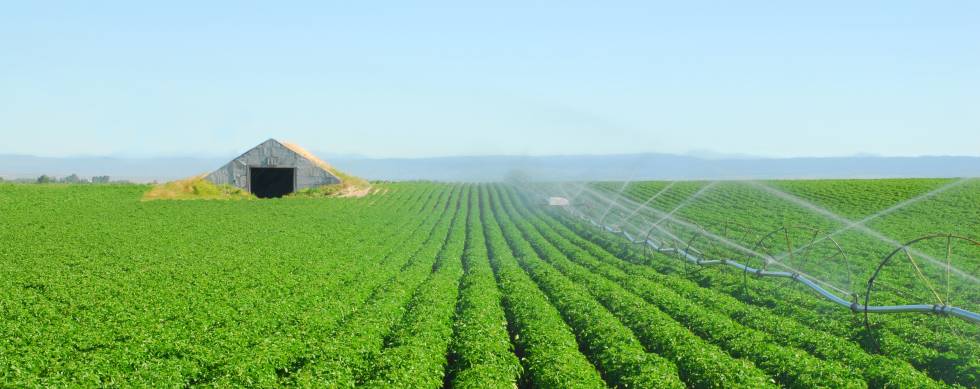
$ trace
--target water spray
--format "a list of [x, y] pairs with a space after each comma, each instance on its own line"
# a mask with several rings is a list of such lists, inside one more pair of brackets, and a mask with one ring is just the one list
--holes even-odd
[[650, 204], [656, 199], [669, 190], [675, 185], [676, 181], [671, 181], [662, 189], [649, 198], [638, 206], [629, 214], [624, 219], [622, 223], [626, 222], [638, 213], [642, 208], [646, 207]]
[[[783, 263], [769, 261], [767, 256], [728, 239], [705, 230], [691, 222], [680, 219], [675, 216], [653, 208], [646, 208], [659, 215], [660, 219], [647, 230], [643, 241], [629, 235], [624, 230], [609, 226], [587, 217], [585, 219], [595, 226], [600, 227], [610, 232], [622, 234], [632, 243], [646, 243], [659, 252], [672, 253], [681, 253], [675, 248], [668, 248], [663, 246], [663, 242], [659, 242], [649, 239], [650, 232], [657, 230], [676, 242], [682, 245], [686, 242], [661, 226], [662, 221], [669, 220], [693, 231], [700, 231], [706, 237], [751, 257], [761, 258], [767, 265], [771, 264], [797, 274], [809, 277], [814, 283], [819, 283], [844, 294], [852, 294], [852, 293], [812, 276], [801, 270]], [[717, 182], [713, 182], [704, 187], [677, 206], [674, 211], [691, 202], [696, 197], [702, 194]], [[590, 188], [583, 188], [582, 193], [590, 194], [603, 201], [612, 201], [609, 197], [600, 192]], [[702, 260], [694, 262], [700, 265], [707, 266], [722, 264], [731, 264], [724, 261], [734, 262], [734, 260]], [[743, 270], [750, 269], [758, 274], [765, 272], [765, 268], [755, 269], [738, 263]], [[620, 204], [614, 202], [610, 204], [624, 209], [630, 209]], [[632, 201], [627, 199], [623, 201]]]
[[[836, 214], [824, 208], [798, 197], [771, 187], [762, 183], [753, 181], [749, 181], [750, 184], [769, 193], [815, 212], [819, 214], [832, 219], [845, 225], [845, 227], [838, 231], [838, 234], [852, 228], [875, 238], [894, 247], [900, 247], [904, 246], [902, 243], [866, 226], [861, 222], [856, 222]], [[943, 267], [950, 266], [918, 250], [910, 249], [928, 262], [939, 267]], [[980, 283], [979, 279], [955, 267], [950, 267], [949, 270], [958, 275], [975, 283]], [[903, 207], [932, 196], [942, 191], [931, 191], [925, 195], [905, 201], [899, 204]], [[889, 213], [901, 208], [897, 206], [888, 209]], [[940, 189], [944, 191], [956, 185], [948, 185]], [[865, 219], [869, 220], [882, 216], [877, 214]], [[969, 179], [963, 179], [956, 181], [957, 185], [962, 183]]]
[[[917, 239], [904, 244], [897, 244], [898, 248], [882, 261], [869, 281], [863, 304], [843, 298], [827, 289], [846, 295], [855, 296], [850, 292], [839, 288], [780, 262], [771, 260], [761, 253], [699, 227], [693, 223], [678, 218], [670, 212], [666, 212], [647, 206], [649, 201], [638, 204], [634, 201], [620, 197], [612, 198], [581, 183], [577, 196], [585, 194], [609, 204], [606, 212], [614, 207], [630, 212], [631, 218], [642, 210], [646, 210], [660, 218], [649, 231], [658, 230], [670, 239], [683, 244], [683, 240], [659, 224], [666, 219], [688, 229], [699, 231], [706, 237], [725, 246], [753, 257], [761, 258], [765, 264], [781, 267], [789, 271], [773, 271], [749, 266], [730, 258], [706, 258], [697, 250], [681, 250], [665, 247], [663, 243], [647, 236], [640, 238], [632, 236], [621, 226], [626, 225], [637, 227], [626, 219], [617, 226], [607, 225], [576, 209], [574, 203], [562, 209], [602, 230], [623, 236], [630, 243], [643, 245], [659, 252], [672, 252], [687, 262], [702, 266], [712, 266], [725, 265], [759, 277], [787, 278], [803, 284], [837, 305], [845, 307], [854, 312], [864, 312], [866, 325], [869, 313], [896, 313], [909, 312], [930, 313], [954, 317], [980, 324], [980, 314], [961, 308], [949, 305], [940, 300], [938, 304], [884, 305], [870, 305], [871, 289], [882, 269], [897, 252], [911, 253], [914, 249], [910, 245], [929, 237]], [[922, 199], [910, 199], [863, 220], [854, 222], [798, 198], [797, 204], [840, 221], [853, 228], [865, 229], [882, 238], [886, 242], [897, 242], [859, 224], [913, 203]], [[946, 271], [963, 273], [952, 267], [947, 256]], [[772, 192], [782, 193], [779, 197], [787, 199], [796, 197], [770, 188]], [[930, 196], [940, 193], [938, 189], [931, 192]], [[624, 202], [634, 207], [623, 206], [619, 201]], [[931, 261], [940, 262], [932, 257]], [[702, 194], [706, 187], [698, 192]], [[975, 276], [967, 279], [976, 280]], [[802, 250], [798, 247], [792, 250]], [[565, 192], [563, 184], [561, 190]]]

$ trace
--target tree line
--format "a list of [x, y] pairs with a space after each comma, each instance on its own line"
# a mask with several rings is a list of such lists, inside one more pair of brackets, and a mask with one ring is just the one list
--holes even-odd
[[89, 178], [81, 177], [76, 174], [72, 174], [63, 177], [51, 176], [44, 174], [35, 178], [20, 178], [7, 180], [0, 176], [0, 182], [30, 183], [45, 184], [52, 183], [75, 184], [97, 184], [118, 183], [125, 183], [129, 181], [120, 180], [112, 181], [108, 175], [97, 176], [93, 176]]

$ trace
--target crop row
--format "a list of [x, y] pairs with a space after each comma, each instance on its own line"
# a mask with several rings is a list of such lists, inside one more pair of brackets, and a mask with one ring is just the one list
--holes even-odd
[[660, 356], [646, 351], [636, 336], [600, 304], [583, 288], [572, 283], [541, 260], [527, 242], [521, 238], [514, 224], [501, 206], [499, 192], [494, 195], [495, 202], [493, 209], [504, 234], [520, 264], [547, 295], [576, 335], [583, 351], [596, 366], [610, 385], [622, 387], [683, 387], [674, 364]]
[[[769, 303], [766, 310], [757, 309], [739, 312], [728, 311], [734, 318], [751, 326], [773, 332], [776, 339], [785, 344], [801, 347], [822, 357], [837, 359], [864, 369], [866, 378], [874, 382], [916, 378], [907, 368], [900, 368], [901, 363], [894, 364], [894, 360], [877, 358], [870, 360], [857, 351], [857, 344], [828, 341], [833, 337], [826, 333], [815, 333], [803, 330], [826, 322], [826, 316], [797, 308], [797, 301], [809, 300], [810, 304], [818, 299], [811, 295], [798, 296], [792, 302], [783, 299], [789, 292], [784, 288], [777, 291], [775, 286], [767, 286], [772, 293], [758, 293], [753, 296], [767, 296]], [[949, 361], [940, 354], [928, 351], [914, 345], [905, 343], [893, 337], [883, 339], [885, 354], [897, 358], [910, 361], [915, 367], [926, 370], [933, 377], [947, 382], [964, 384], [972, 382], [976, 369], [968, 360]], [[623, 242], [617, 237], [613, 238], [570, 219], [561, 218], [588, 240], [602, 245], [622, 258], [630, 259], [637, 263], [648, 263], [643, 257], [643, 253], [631, 248], [623, 252]], [[695, 279], [700, 279], [701, 285], [718, 289], [719, 284], [731, 285], [722, 289], [734, 296], [744, 299], [745, 293], [741, 286], [742, 279], [741, 274], [707, 269], [694, 274]], [[652, 280], [669, 285], [672, 289], [680, 292], [692, 289], [678, 282], [665, 282], [679, 278], [659, 275], [642, 266], [629, 268], [631, 272], [639, 272]], [[661, 265], [660, 271], [677, 272], [682, 270], [677, 260], [668, 258], [654, 263]], [[769, 280], [756, 280], [749, 277], [750, 290], [755, 288]], [[690, 297], [699, 301], [713, 301], [703, 296], [691, 293]], [[770, 309], [775, 309], [780, 315], [760, 315]], [[738, 305], [719, 303], [716, 307], [734, 307]], [[930, 355], [929, 362], [922, 362], [922, 355]], [[807, 321], [807, 326], [794, 320]], [[725, 283], [717, 280], [722, 277], [726, 278]], [[791, 310], [795, 312], [780, 312], [780, 310]]]
[[575, 337], [558, 312], [544, 295], [517, 264], [499, 226], [495, 221], [488, 188], [484, 186], [480, 188], [481, 217], [488, 246], [491, 265], [499, 287], [501, 291], [510, 334], [518, 355], [524, 365], [524, 374], [521, 378], [522, 385], [529, 385], [542, 388], [576, 387], [581, 388], [602, 388], [606, 386], [599, 374], [580, 351]]
[[492, 388], [508, 389], [513, 388], [522, 371], [522, 366], [514, 353], [507, 329], [506, 318], [501, 302], [501, 297], [490, 266], [482, 219], [480, 213], [479, 189], [470, 190], [465, 250], [462, 258], [465, 272], [461, 281], [450, 358], [450, 380], [452, 387], [461, 389]]
[[[649, 251], [554, 208], [539, 207], [536, 199], [507, 185], [451, 185], [427, 183], [380, 184], [386, 194], [353, 199], [288, 199], [264, 201], [137, 201], [143, 187], [1, 186], [0, 216], [0, 326], [0, 386], [260, 386], [484, 388], [617, 387], [976, 387], [980, 373], [975, 332], [955, 322], [946, 332], [940, 321], [924, 316], [886, 316], [865, 332], [861, 315], [841, 310], [791, 283], [748, 277], [728, 269], [691, 267], [667, 255]], [[754, 234], [776, 225], [770, 215], [786, 213], [790, 222], [813, 220], [813, 215], [734, 184], [720, 183], [683, 207], [686, 199], [709, 183], [643, 183], [626, 186], [621, 196], [641, 201], [660, 193], [650, 205], [679, 217], [705, 223], [756, 213], [760, 220], [742, 219]], [[658, 212], [617, 207], [593, 209], [609, 223], [658, 217]], [[583, 199], [619, 194], [621, 182], [590, 185]], [[802, 183], [795, 193], [824, 202], [849, 193], [838, 184], [814, 198]], [[895, 200], [929, 185], [913, 183], [888, 195]], [[856, 196], [842, 206], [858, 218], [862, 200]], [[848, 234], [848, 242], [868, 243]]]
[[772, 385], [767, 375], [760, 371], [750, 362], [732, 358], [716, 347], [696, 336], [657, 308], [613, 282], [570, 262], [560, 250], [528, 225], [527, 219], [516, 216], [505, 199], [502, 207], [497, 207], [503, 212], [511, 212], [512, 219], [521, 220], [516, 223], [524, 238], [544, 260], [577, 284], [586, 289], [604, 306], [633, 331], [650, 351], [663, 355], [676, 362], [680, 376], [687, 385], [693, 387], [764, 387]]
[[594, 266], [589, 270], [611, 277], [625, 288], [653, 304], [686, 326], [696, 334], [721, 348], [732, 356], [749, 360], [776, 379], [781, 385], [793, 387], [831, 386], [836, 387], [859, 387], [865, 384], [848, 369], [840, 364], [817, 359], [800, 350], [781, 346], [774, 344], [772, 339], [764, 334], [741, 325], [724, 316], [712, 312], [678, 295], [672, 290], [661, 285], [641, 278], [627, 277], [621, 272], [602, 267], [599, 263], [582, 251], [569, 245], [564, 247], [569, 255], [578, 255], [576, 259], [584, 264]]
[[[764, 190], [744, 184], [728, 183], [719, 185], [679, 211], [684, 218], [700, 222], [708, 227], [727, 220], [740, 221], [740, 227], [752, 229], [751, 234], [757, 239], [767, 232], [786, 225], [804, 225], [820, 227], [829, 232], [843, 226], [838, 222], [800, 206], [777, 198]], [[817, 278], [829, 280], [849, 290], [862, 289], [874, 266], [883, 256], [892, 250], [892, 246], [853, 228], [846, 232], [836, 235], [836, 239], [845, 247], [853, 274], [849, 279], [844, 276], [842, 257], [826, 265], [813, 262], [805, 263], [799, 258], [787, 260], [790, 265], [798, 266]], [[951, 208], [938, 200], [946, 201], [966, 189], [958, 188], [941, 196], [884, 217], [890, 222], [879, 225], [902, 240], [940, 231], [970, 233], [969, 224], [954, 226], [934, 222], [935, 217], [927, 216]], [[936, 302], [913, 270], [901, 261], [890, 266], [880, 284], [889, 284], [901, 290], [900, 295], [884, 288], [873, 294], [875, 304], [925, 303]], [[953, 277], [950, 281], [958, 301], [968, 303], [978, 297], [974, 288], [965, 287], [959, 278]], [[923, 271], [935, 278], [942, 278], [942, 269], [932, 265], [923, 267]], [[800, 229], [794, 239], [797, 245], [805, 244], [811, 237]], [[866, 191], [873, 194], [880, 192], [885, 183], [879, 183]], [[917, 233], [903, 233], [901, 226], [915, 226]], [[969, 271], [971, 258], [963, 258], [966, 262], [956, 261]], [[647, 194], [629, 192], [638, 202]], [[960, 330], [970, 330], [972, 326], [954, 324]], [[841, 196], [839, 200], [844, 201], [861, 191], [852, 191], [851, 196]], [[891, 220], [898, 216], [911, 218], [904, 222]], [[776, 182], [768, 185], [794, 186], [785, 182]], [[748, 247], [754, 247], [755, 241], [741, 241]], [[932, 254], [940, 257], [946, 252], [944, 248]], [[971, 200], [963, 199], [958, 204], [970, 204]], [[630, 188], [642, 189], [646, 184], [640, 184]], [[915, 208], [928, 207], [926, 213]], [[906, 194], [913, 197], [917, 192], [911, 191]], [[908, 294], [916, 294], [919, 298], [911, 298]], [[961, 215], [952, 219], [963, 221]], [[952, 207], [962, 212], [970, 210]], [[945, 330], [948, 325], [942, 324], [940, 329]], [[940, 297], [947, 299], [943, 291]]]
[[[876, 320], [891, 328], [895, 324], [905, 341], [937, 349], [941, 352], [954, 349], [961, 354], [976, 354], [976, 342], [955, 341], [957, 338], [949, 335], [952, 326], [953, 333], [960, 332], [965, 334], [976, 333], [976, 329], [967, 323], [956, 322], [948, 323], [932, 320], [932, 325], [923, 326], [928, 321], [893, 317]], [[776, 214], [800, 212], [787, 206], [758, 195], [744, 201], [730, 203], [730, 207], [740, 207], [744, 204], [757, 204], [750, 210], [744, 210], [737, 212], [721, 208], [704, 209], [705, 203], [700, 203], [685, 217], [690, 217], [694, 220], [702, 220], [712, 215], [721, 215], [721, 217], [730, 217], [743, 218], [747, 215], [755, 215], [743, 221], [751, 226], [772, 218], [760, 218], [755, 216], [767, 213], [778, 213]], [[850, 316], [845, 312], [830, 309], [826, 312], [837, 320]], [[806, 295], [807, 306], [827, 306], [823, 302]], [[892, 293], [876, 293], [876, 297], [886, 298], [892, 296], [892, 302], [907, 301], [900, 299], [895, 299]], [[847, 247], [865, 247], [869, 243], [866, 239], [862, 241], [856, 241]], [[725, 187], [723, 193], [737, 190], [745, 192], [737, 186], [733, 188]], [[826, 269], [815, 268], [817, 270], [832, 273], [830, 267]], [[853, 261], [863, 256], [849, 255]], [[908, 283], [914, 281], [910, 275], [905, 277]], [[914, 321], [918, 322], [913, 327], [905, 324]], [[891, 274], [893, 280], [901, 278]], [[642, 184], [637, 187], [641, 188], [646, 184]], [[908, 330], [915, 327], [915, 331]], [[637, 197], [638, 201], [643, 197]]]
[[[318, 290], [341, 289], [349, 277], [323, 278], [318, 273], [355, 274], [373, 266], [374, 257], [359, 263], [335, 260], [374, 251], [367, 240], [348, 246], [322, 244], [325, 234], [334, 239], [354, 241], [359, 230], [382, 233], [381, 225], [370, 220], [352, 220], [348, 226], [328, 226], [299, 234], [288, 228], [292, 223], [319, 221], [322, 212], [343, 217], [356, 213], [377, 215], [374, 209], [363, 212], [342, 202], [324, 204], [313, 213], [299, 214], [292, 211], [306, 207], [302, 202], [290, 202], [274, 208], [255, 202], [138, 202], [140, 187], [14, 187], [2, 188], [0, 242], [0, 308], [2, 321], [0, 382], [61, 386], [69, 383], [88, 385], [165, 382], [196, 384], [241, 378], [255, 382], [274, 375], [274, 362], [256, 356], [253, 352], [284, 341], [279, 331], [293, 332], [292, 323], [301, 321], [312, 336], [319, 336], [318, 327], [328, 328], [334, 315], [347, 309], [322, 297]], [[380, 204], [377, 211], [387, 211], [429, 189], [422, 187], [398, 192]], [[256, 230], [240, 228], [255, 223]], [[296, 349], [285, 346], [283, 355]], [[410, 219], [400, 217], [392, 221], [404, 222]], [[276, 241], [290, 242], [280, 248]]]
[[437, 255], [431, 273], [428, 278], [416, 291], [401, 322], [389, 337], [384, 349], [374, 361], [370, 377], [362, 382], [358, 382], [358, 386], [383, 388], [392, 387], [439, 387], [443, 382], [447, 361], [446, 354], [451, 337], [455, 303], [457, 299], [459, 280], [463, 272], [460, 260], [465, 248], [465, 239], [470, 211], [468, 198], [472, 192], [472, 186], [466, 185], [458, 196], [459, 208], [442, 248]]
[[864, 377], [871, 386], [909, 386], [924, 387], [936, 384], [906, 363], [888, 358], [869, 355], [855, 344], [829, 334], [814, 330], [760, 308], [745, 305], [730, 297], [699, 286], [681, 278], [657, 273], [652, 269], [627, 263], [614, 257], [608, 252], [579, 236], [547, 217], [542, 217], [529, 220], [535, 227], [572, 260], [587, 266], [594, 271], [624, 285], [631, 283], [630, 277], [641, 277], [668, 287], [682, 297], [699, 303], [702, 307], [726, 316], [747, 327], [767, 334], [774, 343], [801, 349], [820, 358], [839, 362], [844, 365], [864, 372]]
[[[303, 321], [292, 320], [276, 328], [276, 332], [267, 337], [214, 374], [212, 381], [217, 385], [275, 385], [282, 376], [288, 376], [303, 362], [310, 351], [308, 347], [321, 334], [328, 334], [335, 326], [368, 298], [372, 290], [399, 270], [402, 258], [396, 258], [398, 245], [386, 245], [386, 242], [394, 241], [410, 245], [414, 236], [421, 235], [429, 220], [411, 218], [402, 213], [406, 203], [418, 208], [446, 207], [449, 192], [428, 188], [427, 190], [394, 194], [393, 198], [375, 205], [379, 214], [392, 214], [402, 216], [391, 221], [398, 224], [400, 229], [366, 229], [362, 245], [366, 247], [377, 247], [377, 272], [371, 273], [371, 277], [365, 277], [355, 270], [330, 269], [338, 276], [329, 278], [319, 289], [331, 297], [319, 302], [315, 308], [306, 313]], [[366, 263], [375, 263], [368, 256]], [[199, 379], [196, 383], [204, 383]]]
[[404, 316], [404, 309], [415, 291], [429, 276], [437, 254], [442, 248], [448, 233], [458, 216], [458, 188], [455, 188], [451, 200], [452, 204], [441, 217], [421, 246], [403, 245], [404, 254], [410, 257], [408, 263], [395, 275], [374, 292], [368, 303], [346, 319], [343, 325], [314, 349], [321, 352], [312, 354], [299, 370], [288, 377], [287, 384], [292, 382], [308, 386], [326, 385], [348, 387], [366, 378], [372, 370], [373, 362], [385, 347], [384, 340]]

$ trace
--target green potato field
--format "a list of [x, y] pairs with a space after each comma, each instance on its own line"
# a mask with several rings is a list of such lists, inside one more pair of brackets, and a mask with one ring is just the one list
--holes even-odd
[[[699, 267], [597, 227], [558, 206], [547, 206], [546, 196], [566, 196], [574, 207], [610, 225], [641, 232], [654, 223], [676, 233], [675, 247], [760, 267], [764, 257], [779, 259], [770, 264], [800, 271], [846, 299], [873, 305], [927, 304], [955, 306], [980, 313], [980, 248], [965, 239], [941, 237], [921, 242], [883, 266], [868, 297], [868, 279], [897, 245], [931, 233], [980, 239], [980, 181], [942, 179], [737, 182], [610, 182], [575, 184], [456, 184], [423, 182], [381, 183], [374, 194], [357, 198], [289, 198], [262, 200], [141, 200], [149, 185], [0, 184], [0, 387], [198, 387], [601, 388], [758, 388], [762, 387], [899, 388], [980, 387], [980, 324], [957, 318], [923, 313], [873, 314], [868, 317], [831, 302], [793, 280], [757, 277], [730, 267]], [[765, 254], [748, 257], [734, 246]], [[679, 228], [681, 221], [702, 229]]]

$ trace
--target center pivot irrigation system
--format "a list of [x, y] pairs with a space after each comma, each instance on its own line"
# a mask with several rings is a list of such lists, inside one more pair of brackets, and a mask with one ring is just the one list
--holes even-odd
[[[847, 282], [851, 280], [851, 264], [839, 243], [832, 237], [840, 231], [821, 236], [815, 228], [807, 244], [793, 245], [790, 236], [794, 228], [798, 237], [800, 231], [810, 229], [802, 226], [780, 228], [762, 235], [753, 248], [746, 247], [729, 238], [729, 232], [736, 230], [734, 223], [727, 222], [713, 230], [722, 231], [719, 235], [695, 223], [678, 218], [674, 213], [715, 184], [709, 184], [670, 211], [662, 211], [648, 206], [652, 198], [641, 204], [622, 198], [623, 186], [618, 193], [606, 193], [583, 184], [569, 192], [563, 184], [557, 184], [560, 194], [567, 197], [555, 197], [555, 187], [543, 187], [539, 184], [523, 182], [519, 185], [536, 197], [544, 199], [598, 229], [621, 236], [632, 245], [643, 245], [644, 250], [671, 255], [684, 260], [685, 264], [699, 267], [728, 266], [741, 270], [745, 276], [784, 278], [801, 283], [833, 303], [864, 315], [865, 326], [870, 326], [868, 315], [874, 313], [898, 313], [909, 312], [928, 313], [962, 319], [968, 322], [980, 323], [980, 313], [947, 304], [950, 298], [943, 299], [932, 284], [926, 278], [912, 257], [916, 253], [935, 263], [941, 262], [915, 249], [913, 245], [939, 240], [946, 248], [945, 269], [948, 292], [949, 274], [961, 272], [951, 266], [952, 247], [954, 242], [971, 247], [980, 247], [980, 242], [954, 234], [934, 234], [921, 237], [902, 244], [880, 261], [867, 282], [863, 302], [859, 295], [836, 286], [787, 263], [786, 257], [803, 257], [819, 243], [825, 242], [824, 261], [833, 261], [846, 272]], [[936, 304], [870, 305], [870, 298], [876, 286], [885, 288], [886, 284], [880, 280], [884, 268], [900, 257], [907, 257], [913, 265], [918, 277], [935, 298]], [[724, 250], [700, 249], [694, 246], [699, 241], [726, 248], [729, 257], [712, 257], [710, 251], [723, 254]], [[770, 250], [775, 240], [784, 236], [786, 240], [777, 243], [789, 247], [786, 253], [775, 255]], [[638, 226], [635, 221], [645, 214], [656, 220], [649, 225]], [[733, 252], [746, 255], [753, 266], [730, 258]], [[607, 221], [614, 209], [626, 216], [615, 223]], [[695, 232], [688, 239], [680, 237], [677, 228]], [[653, 196], [658, 196], [670, 188], [670, 184]], [[976, 278], [967, 276], [972, 284]], [[844, 229], [855, 227], [854, 222]], [[772, 266], [782, 270], [770, 270]], [[562, 199], [556, 204], [555, 199]]]

